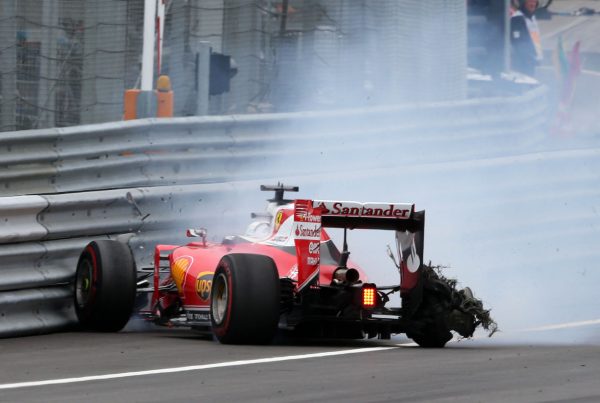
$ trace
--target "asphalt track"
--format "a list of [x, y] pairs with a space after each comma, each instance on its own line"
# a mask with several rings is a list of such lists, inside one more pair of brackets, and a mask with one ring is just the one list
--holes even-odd
[[331, 341], [327, 342], [283, 340], [268, 346], [225, 346], [184, 329], [157, 329], [110, 334], [88, 333], [68, 333], [0, 340], [0, 402], [184, 402], [241, 401], [264, 402], [350, 401], [363, 402], [395, 401], [412, 402], [600, 402], [600, 319], [517, 332], [505, 332], [492, 337], [452, 342], [444, 349], [420, 349], [401, 337], [386, 341]]

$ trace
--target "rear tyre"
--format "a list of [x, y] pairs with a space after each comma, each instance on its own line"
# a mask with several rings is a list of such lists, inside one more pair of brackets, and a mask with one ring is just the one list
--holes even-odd
[[269, 257], [261, 255], [247, 254], [230, 254], [222, 258], [214, 274], [211, 292], [211, 319], [213, 332], [220, 342], [226, 344], [265, 344], [271, 342], [276, 332], [279, 319], [280, 289], [278, 272], [274, 261]]
[[425, 266], [422, 274], [423, 284], [423, 295], [421, 304], [413, 318], [420, 323], [420, 327], [407, 335], [423, 348], [442, 348], [453, 336], [451, 331], [455, 331], [463, 337], [471, 337], [480, 322], [486, 329], [496, 327], [495, 323], [489, 316], [489, 311], [484, 310], [481, 301], [475, 299], [470, 289], [456, 290], [456, 282], [437, 274], [432, 267]]
[[434, 292], [429, 290], [424, 290], [422, 305], [417, 312], [416, 316], [422, 320], [422, 329], [417, 333], [407, 335], [411, 338], [421, 347], [426, 348], [442, 348], [453, 336], [447, 323], [447, 318], [450, 311], [450, 301], [443, 294]]
[[136, 272], [134, 260], [130, 250], [127, 245], [111, 240], [98, 240], [88, 244], [80, 256], [77, 266], [75, 281], [74, 300], [75, 310], [82, 329], [105, 332], [115, 332], [121, 330], [127, 323], [133, 310], [136, 293]]

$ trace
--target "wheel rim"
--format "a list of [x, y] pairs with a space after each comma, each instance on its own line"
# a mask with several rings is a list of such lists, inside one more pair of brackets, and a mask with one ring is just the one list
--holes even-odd
[[212, 294], [211, 309], [212, 318], [216, 324], [221, 324], [225, 318], [228, 306], [228, 293], [229, 295], [227, 280], [226, 276], [221, 272], [214, 281], [214, 285]]
[[89, 303], [92, 297], [93, 266], [89, 260], [83, 259], [77, 271], [75, 287], [76, 301], [79, 308], [85, 308]]

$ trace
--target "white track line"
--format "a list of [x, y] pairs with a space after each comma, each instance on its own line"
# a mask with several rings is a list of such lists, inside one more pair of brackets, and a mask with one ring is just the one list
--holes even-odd
[[585, 74], [597, 76], [600, 76], [600, 72], [598, 71], [583, 69], [580, 71]]
[[542, 331], [564, 329], [573, 328], [587, 326], [600, 325], [600, 319], [591, 320], [572, 322], [542, 326], [538, 327], [530, 328], [519, 330], [519, 332], [538, 332]]
[[[600, 319], [592, 319], [594, 320], [589, 320], [573, 322], [569, 322], [550, 325], [546, 325], [537, 327], [520, 329], [515, 330], [501, 331], [498, 334], [499, 337], [516, 333], [536, 332], [540, 332], [552, 330], [557, 330], [574, 328], [588, 326], [600, 325]], [[410, 347], [419, 346], [413, 342], [407, 342], [396, 344], [396, 346], [403, 347]], [[490, 336], [474, 336], [465, 340], [475, 340], [488, 339]], [[459, 342], [466, 339], [453, 339], [449, 342]]]
[[239, 366], [305, 359], [326, 357], [388, 350], [398, 348], [396, 347], [372, 347], [370, 348], [363, 348], [337, 351], [288, 356], [244, 360], [218, 363], [210, 364], [168, 368], [140, 371], [88, 376], [37, 381], [24, 382], [4, 384], [0, 384], [0, 390], [5, 389], [12, 389], [51, 385], [65, 384], [123, 378], [171, 373], [195, 371], [207, 369]]
[[[207, 369], [249, 365], [316, 358], [372, 352], [389, 350], [401, 347], [418, 346], [413, 342], [405, 342], [389, 347], [374, 347], [308, 354], [276, 357], [234, 361], [210, 364], [168, 368], [140, 371], [78, 377], [14, 383], [4, 384], [0, 384], [0, 390], [5, 389], [13, 389], [51, 385], [65, 384], [132, 377], [162, 374], [195, 371]], [[600, 319], [590, 320], [549, 325], [526, 329], [511, 331], [507, 333], [544, 331], [589, 326], [600, 325]]]

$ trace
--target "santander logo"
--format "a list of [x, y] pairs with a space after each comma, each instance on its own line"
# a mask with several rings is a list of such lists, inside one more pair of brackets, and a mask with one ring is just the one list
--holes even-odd
[[297, 237], [315, 238], [319, 238], [320, 236], [320, 226], [305, 226], [301, 224], [299, 224], [296, 228], [295, 233]]
[[364, 203], [340, 201], [317, 201], [318, 206], [321, 210], [321, 214], [327, 216], [336, 216], [385, 218], [408, 219], [414, 207], [412, 204], [377, 203]]

